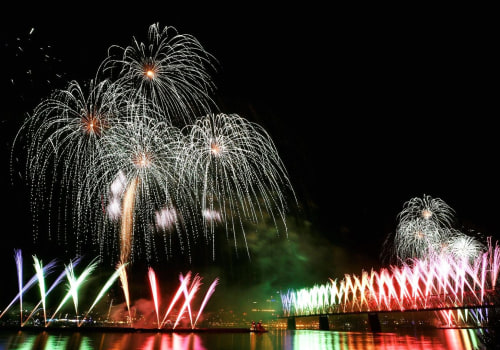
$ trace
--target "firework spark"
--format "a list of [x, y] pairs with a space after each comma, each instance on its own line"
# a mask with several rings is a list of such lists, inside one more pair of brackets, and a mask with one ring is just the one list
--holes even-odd
[[21, 103], [25, 106], [31, 105], [42, 92], [44, 93], [57, 86], [65, 83], [63, 79], [66, 78], [66, 73], [60, 70], [62, 67], [60, 57], [55, 56], [54, 46], [45, 40], [43, 32], [34, 27], [30, 27], [10, 37], [7, 32], [7, 37], [2, 36], [2, 59], [6, 67], [5, 73], [9, 79], [12, 88], [5, 92], [16, 92], [15, 99], [5, 99], [4, 101], [18, 104]]

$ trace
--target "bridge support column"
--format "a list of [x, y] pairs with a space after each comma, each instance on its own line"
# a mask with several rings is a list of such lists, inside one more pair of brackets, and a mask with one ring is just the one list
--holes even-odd
[[319, 317], [319, 329], [322, 330], [329, 330], [329, 324], [328, 315], [322, 315], [320, 316]]
[[373, 332], [381, 332], [381, 325], [379, 320], [378, 313], [368, 313], [368, 319], [370, 327], [370, 330]]
[[296, 324], [295, 317], [293, 316], [289, 316], [287, 320], [287, 329], [290, 330], [296, 330]]

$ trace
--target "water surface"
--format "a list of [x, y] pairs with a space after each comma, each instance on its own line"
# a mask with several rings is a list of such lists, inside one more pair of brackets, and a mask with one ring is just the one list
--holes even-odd
[[139, 332], [124, 333], [120, 332], [67, 332], [54, 330], [37, 332], [31, 331], [0, 331], [0, 350], [7, 350], [22, 349], [29, 350], [33, 349], [42, 350], [71, 350], [75, 349], [88, 350], [94, 349], [111, 350], [127, 350], [131, 349], [152, 350], [156, 349], [167, 350], [181, 349], [192, 350], [214, 350], [235, 349], [239, 350], [278, 349], [294, 350], [333, 349], [337, 350], [344, 349], [389, 349], [393, 350], [404, 349], [438, 350], [443, 349], [463, 350], [486, 349], [479, 339], [477, 330], [471, 329], [446, 329], [420, 330], [390, 333], [354, 332], [311, 330], [286, 330], [272, 329], [265, 333], [259, 334], [248, 332], [199, 332], [171, 333]]

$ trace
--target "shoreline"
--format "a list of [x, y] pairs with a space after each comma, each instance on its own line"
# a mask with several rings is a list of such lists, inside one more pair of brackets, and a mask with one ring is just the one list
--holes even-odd
[[223, 333], [263, 333], [261, 332], [252, 330], [249, 328], [238, 327], [204, 328], [159, 328], [147, 328], [125, 327], [92, 326], [67, 326], [63, 327], [59, 326], [49, 326], [45, 327], [41, 326], [8, 326], [0, 326], [0, 331], [15, 331], [38, 332], [103, 332], [134, 333], [201, 333], [205, 332], [216, 333], [216, 332]]

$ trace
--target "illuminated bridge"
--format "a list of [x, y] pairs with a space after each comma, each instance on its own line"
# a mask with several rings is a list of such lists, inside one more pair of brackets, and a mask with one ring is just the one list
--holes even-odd
[[359, 276], [346, 274], [341, 280], [331, 278], [328, 283], [298, 290], [289, 290], [281, 295], [283, 317], [288, 319], [288, 328], [295, 329], [295, 317], [318, 316], [320, 329], [328, 329], [328, 315], [356, 314], [367, 313], [372, 331], [380, 331], [380, 324], [378, 320], [378, 313], [388, 312], [427, 311], [438, 311], [443, 323], [452, 326], [465, 321], [472, 321], [479, 327], [487, 321], [488, 310], [497, 305], [497, 280], [500, 268], [500, 246], [489, 244], [488, 249], [475, 259], [459, 259], [444, 255], [422, 260], [415, 259], [400, 266], [393, 266], [370, 272], [364, 271]]

